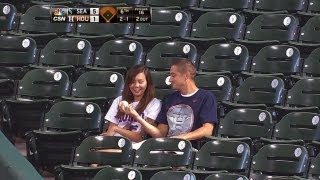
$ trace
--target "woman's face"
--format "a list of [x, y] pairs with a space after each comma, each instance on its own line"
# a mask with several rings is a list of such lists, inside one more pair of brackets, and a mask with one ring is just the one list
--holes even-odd
[[139, 101], [142, 98], [147, 87], [147, 83], [146, 76], [145, 77], [144, 73], [139, 73], [133, 78], [131, 84], [129, 86], [131, 92], [132, 92], [135, 101]]

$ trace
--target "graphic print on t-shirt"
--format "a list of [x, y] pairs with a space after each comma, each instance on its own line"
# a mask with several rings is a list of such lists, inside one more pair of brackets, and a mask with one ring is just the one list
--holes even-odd
[[[128, 115], [125, 115], [119, 118], [119, 125], [120, 127], [125, 129], [128, 130], [136, 132], [136, 131], [140, 131], [141, 128], [141, 124], [136, 121], [135, 119]], [[144, 113], [143, 114], [142, 112], [141, 117], [144, 118]]]
[[169, 108], [169, 109], [167, 112], [167, 117], [169, 128], [168, 136], [173, 136], [185, 133], [190, 132], [192, 128], [194, 120], [193, 110], [192, 109], [189, 105], [183, 104], [179, 104]]

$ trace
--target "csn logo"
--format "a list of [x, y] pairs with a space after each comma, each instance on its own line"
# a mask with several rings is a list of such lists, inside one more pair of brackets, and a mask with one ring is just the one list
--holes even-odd
[[66, 17], [68, 13], [67, 14], [67, 9], [65, 8], [56, 8], [58, 9], [54, 9], [53, 12], [53, 16], [52, 20], [55, 22], [64, 22], [68, 19], [65, 19], [68, 17]]

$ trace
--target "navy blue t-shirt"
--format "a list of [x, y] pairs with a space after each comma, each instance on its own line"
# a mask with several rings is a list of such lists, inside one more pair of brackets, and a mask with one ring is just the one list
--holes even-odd
[[180, 91], [177, 91], [167, 96], [163, 99], [162, 104], [161, 110], [156, 120], [157, 123], [166, 124], [169, 126], [169, 131], [167, 136], [173, 136], [182, 134], [190, 132], [195, 130], [201, 127], [204, 123], [208, 123], [217, 124], [217, 102], [215, 96], [210, 91], [199, 89], [196, 93], [191, 96], [187, 97], [181, 95]]

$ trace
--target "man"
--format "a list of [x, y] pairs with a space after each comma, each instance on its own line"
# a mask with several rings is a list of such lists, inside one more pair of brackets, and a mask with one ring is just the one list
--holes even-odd
[[161, 110], [156, 120], [158, 126], [154, 126], [146, 121], [137, 119], [140, 123], [145, 132], [146, 132], [153, 137], [169, 137], [180, 138], [188, 140], [196, 140], [212, 134], [214, 126], [217, 122], [217, 102], [214, 96], [211, 92], [201, 89], [197, 87], [194, 80], [196, 73], [196, 69], [190, 60], [178, 60], [171, 65], [170, 72], [170, 80], [172, 88], [177, 91], [165, 97], [162, 102]]

